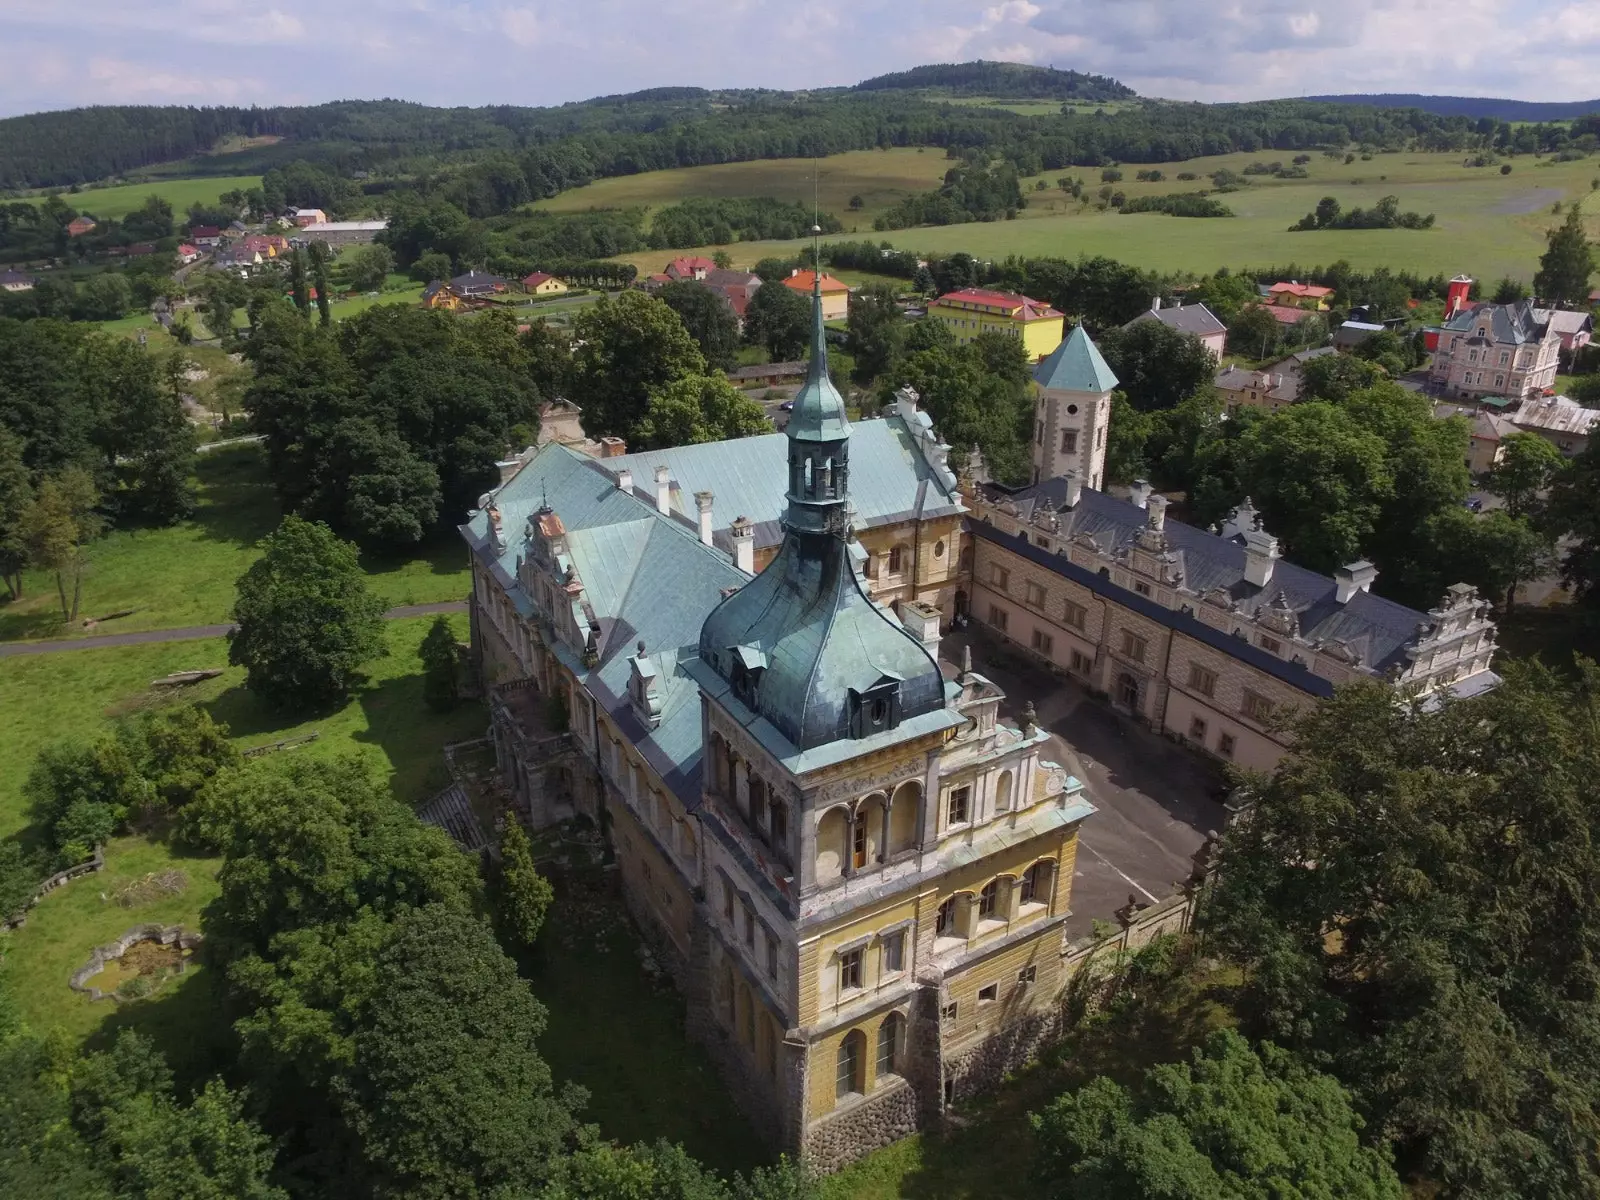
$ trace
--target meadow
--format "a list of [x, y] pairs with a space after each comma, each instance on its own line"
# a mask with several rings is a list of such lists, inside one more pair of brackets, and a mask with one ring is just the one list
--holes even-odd
[[214, 204], [222, 192], [260, 187], [260, 175], [238, 175], [206, 178], [174, 179], [100, 187], [92, 185], [76, 193], [62, 193], [64, 200], [72, 207], [101, 219], [119, 219], [141, 207], [151, 194], [158, 195], [170, 203], [179, 222], [192, 204]]
[[[1600, 176], [1600, 160], [1556, 163], [1524, 156], [1511, 160], [1512, 173], [1501, 176], [1497, 167], [1468, 168], [1457, 154], [1384, 153], [1349, 164], [1313, 154], [1306, 180], [1253, 175], [1249, 187], [1217, 196], [1237, 214], [1232, 218], [1202, 219], [1098, 211], [1065, 195], [1054, 184], [1062, 176], [1082, 178], [1091, 197], [1102, 187], [1098, 169], [1072, 168], [1023, 181], [1029, 203], [1016, 220], [875, 232], [863, 218], [857, 235], [923, 253], [967, 252], [979, 257], [1106, 255], [1149, 270], [1200, 275], [1224, 266], [1235, 269], [1296, 263], [1306, 268], [1343, 259], [1364, 270], [1384, 266], [1427, 274], [1466, 272], [1486, 281], [1508, 276], [1530, 281], [1548, 229], [1559, 220], [1551, 206], [1581, 199], [1591, 234], [1600, 236], [1600, 201], [1592, 198], [1591, 182]], [[1397, 194], [1402, 209], [1436, 214], [1435, 229], [1289, 232], [1288, 227], [1331, 193], [1346, 209]], [[1206, 175], [1224, 168], [1240, 173], [1253, 162], [1292, 162], [1292, 153], [1271, 151], [1159, 164], [1164, 180], [1144, 183], [1133, 178], [1140, 167], [1128, 164], [1114, 187], [1132, 198], [1211, 187]], [[662, 203], [684, 194], [700, 171], [727, 171], [719, 166], [629, 177], [631, 203]], [[802, 242], [760, 241], [726, 246], [736, 265], [747, 266], [763, 257], [795, 255]], [[868, 189], [871, 160], [907, 151], [850, 154], [852, 186]], [[618, 257], [645, 270], [659, 270], [663, 253], [654, 251]], [[652, 195], [651, 179], [670, 174], [672, 195]], [[1196, 181], [1177, 181], [1178, 172], [1195, 172]], [[677, 253], [710, 253], [716, 246]]]

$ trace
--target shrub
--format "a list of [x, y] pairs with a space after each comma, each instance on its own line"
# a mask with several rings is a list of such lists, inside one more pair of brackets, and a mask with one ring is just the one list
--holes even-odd
[[1123, 173], [1119, 168], [1109, 167], [1102, 170], [1101, 177], [1103, 183], [1111, 183], [1120, 182], [1123, 178]]

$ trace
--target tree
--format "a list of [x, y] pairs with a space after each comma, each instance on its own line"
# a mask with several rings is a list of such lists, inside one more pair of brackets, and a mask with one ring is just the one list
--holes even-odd
[[517, 944], [530, 948], [535, 944], [554, 897], [553, 887], [537, 870], [532, 857], [531, 844], [519, 821], [513, 818], [507, 821], [500, 843], [501, 858], [498, 897], [498, 915], [503, 926]]
[[1382, 371], [1374, 364], [1352, 355], [1344, 354], [1327, 354], [1306, 361], [1302, 366], [1299, 400], [1315, 399], [1343, 403], [1354, 393], [1374, 386], [1384, 379]]
[[304, 252], [297, 248], [291, 253], [290, 268], [291, 297], [296, 309], [302, 318], [309, 319], [309, 309], [310, 305], [308, 280]]
[[[394, 265], [392, 252], [387, 246], [380, 244], [352, 247], [343, 252], [339, 261], [351, 291], [376, 291], [381, 289]], [[444, 271], [448, 273], [448, 259]], [[437, 264], [429, 262], [430, 267]]]
[[41, 480], [21, 519], [22, 537], [30, 562], [39, 568], [54, 572], [63, 622], [76, 621], [80, 603], [82, 579], [87, 563], [86, 545], [102, 531], [104, 522], [97, 512], [100, 497], [88, 472], [79, 467], [68, 466], [56, 475]]
[[230, 738], [227, 725], [217, 723], [205, 709], [193, 703], [159, 710], [145, 717], [127, 739], [137, 756], [139, 772], [147, 782], [157, 804], [169, 811], [177, 811], [192, 802], [206, 785], [221, 772], [239, 767], [244, 760]]
[[314, 710], [325, 708], [343, 699], [359, 681], [362, 664], [387, 653], [382, 631], [382, 602], [369, 594], [354, 548], [338, 539], [325, 524], [308, 522], [290, 514], [264, 542], [264, 554], [239, 578], [233, 616], [237, 627], [230, 634], [229, 662], [247, 668], [247, 687], [278, 707]]
[[9, 597], [13, 600], [21, 599], [23, 592], [23, 569], [28, 563], [27, 533], [25, 522], [33, 497], [30, 475], [22, 458], [23, 442], [7, 428], [0, 423], [0, 578], [4, 583]]
[[812, 322], [810, 300], [779, 281], [767, 281], [752, 297], [746, 309], [744, 335], [747, 343], [764, 347], [772, 361], [794, 361], [800, 358], [809, 342]]
[[1171, 328], [1154, 319], [1136, 321], [1127, 327], [1108, 330], [1099, 339], [1099, 348], [1132, 406], [1143, 411], [1154, 411], [1173, 408], [1211, 383], [1216, 369], [1215, 358], [1198, 338]]
[[1589, 280], [1595, 270], [1595, 251], [1584, 230], [1580, 204], [1572, 204], [1563, 223], [1547, 232], [1547, 247], [1533, 281], [1533, 292], [1548, 304], [1576, 308], [1588, 307]]
[[428, 706], [438, 712], [445, 712], [454, 708], [459, 698], [459, 679], [460, 667], [455, 635], [446, 616], [439, 615], [420, 644], [418, 653], [424, 668], [423, 695]]
[[1343, 1086], [1269, 1042], [1256, 1051], [1233, 1030], [1218, 1030], [1187, 1063], [1165, 1063], [1147, 1070], [1137, 1095], [1104, 1075], [1054, 1100], [1042, 1113], [1030, 1114], [1040, 1152], [1042, 1176], [1067, 1194], [1087, 1200], [1168, 1200], [1174, 1196], [1239, 1200], [1276, 1200], [1284, 1195], [1399, 1200], [1405, 1193], [1386, 1153], [1361, 1145], [1362, 1122]]
[[1588, 1138], [1573, 1134], [1600, 1114], [1600, 1088], [1588, 1064], [1600, 1041], [1600, 984], [1589, 967], [1600, 929], [1588, 900], [1600, 875], [1591, 782], [1600, 766], [1600, 674], [1584, 659], [1573, 682], [1534, 662], [1513, 660], [1498, 665], [1505, 681], [1490, 692], [1456, 703], [1397, 702], [1393, 689], [1379, 682], [1352, 683], [1303, 713], [1292, 729], [1294, 748], [1270, 777], [1251, 788], [1249, 814], [1224, 834], [1218, 879], [1206, 917], [1209, 952], [1237, 956], [1249, 981], [1244, 1003], [1274, 1040], [1325, 1057], [1377, 1129], [1399, 1145], [1442, 1194], [1467, 1197], [1588, 1195], [1600, 1182]]
[[86, 349], [92, 377], [91, 385], [114, 397], [100, 436], [115, 489], [106, 500], [122, 518], [164, 527], [175, 523], [193, 512], [194, 497], [191, 479], [195, 455], [196, 435], [183, 407], [190, 361], [180, 350], [169, 357], [160, 371], [153, 356], [124, 339], [94, 339]]
[[453, 268], [450, 255], [439, 251], [428, 251], [418, 256], [410, 268], [411, 277], [420, 282], [426, 283], [451, 278]]
[[[964, 346], [937, 344], [908, 353], [887, 385], [891, 389], [907, 384], [916, 390], [942, 437], [955, 449], [952, 459], [959, 469], [969, 448], [977, 445], [993, 477], [1000, 482], [1022, 482], [1028, 475], [1033, 402], [1029, 383], [1017, 381], [1013, 370], [1020, 347], [1011, 339], [999, 338], [1001, 347], [982, 337]], [[920, 342], [918, 335], [928, 326], [942, 326], [942, 322], [924, 320], [913, 327], [908, 346]], [[1012, 356], [1010, 368], [1004, 360], [1008, 351]], [[953, 343], [946, 329], [942, 340]]]
[[148, 196], [140, 207], [122, 219], [123, 231], [134, 237], [153, 241], [173, 236], [174, 220], [172, 205], [161, 196], [153, 194]]
[[738, 322], [729, 304], [722, 295], [701, 283], [685, 279], [667, 284], [656, 293], [656, 297], [675, 312], [702, 353], [709, 367], [723, 372], [735, 365], [739, 341]]
[[71, 1100], [58, 1051], [39, 1038], [24, 1035], [0, 1038], [0, 1194], [42, 1200], [111, 1200], [118, 1195], [101, 1161], [71, 1122]]
[[1227, 346], [1232, 353], [1256, 360], [1265, 360], [1271, 357], [1282, 337], [1282, 327], [1273, 315], [1260, 305], [1256, 303], [1242, 308], [1234, 319], [1228, 323]]
[[705, 375], [706, 360], [678, 316], [668, 305], [639, 291], [627, 291], [615, 297], [605, 296], [574, 319], [574, 347], [570, 385], [572, 399], [584, 409], [586, 430], [593, 436], [612, 435], [635, 441], [637, 427], [644, 420], [652, 393], [682, 377]]
[[325, 328], [331, 324], [331, 303], [328, 264], [330, 252], [326, 244], [320, 241], [314, 241], [309, 248], [312, 270], [312, 282], [315, 293], [320, 325]]
[[719, 269], [729, 269], [732, 265], [732, 258], [726, 250], [718, 249], [713, 252], [712, 259], [714, 266]]
[[693, 444], [754, 435], [772, 431], [764, 407], [733, 386], [724, 376], [691, 376], [678, 378], [653, 392], [643, 418], [635, 428], [633, 437], [642, 449]]
[[1467, 581], [1487, 597], [1502, 599], [1508, 616], [1514, 607], [1516, 588], [1524, 581], [1542, 578], [1556, 565], [1554, 542], [1528, 519], [1511, 515], [1509, 510], [1496, 510], [1476, 517], [1463, 511], [1455, 519], [1463, 528], [1451, 555], [1458, 577], [1454, 582]]
[[131, 814], [150, 808], [156, 793], [140, 771], [137, 748], [114, 734], [106, 734], [92, 741], [62, 741], [42, 748], [22, 788], [33, 821], [46, 832], [58, 866], [67, 867], [87, 859], [95, 847], [104, 843], [120, 829]]
[[90, 277], [80, 288], [74, 308], [75, 315], [84, 320], [116, 320], [126, 315], [133, 304], [133, 289], [127, 277], [119, 272], [104, 271]]
[[1151, 435], [1157, 414], [1142, 412], [1132, 406], [1123, 392], [1113, 392], [1106, 451], [1105, 476], [1111, 482], [1130, 484], [1137, 479], [1149, 477], [1150, 467], [1146, 452], [1147, 443]]
[[1492, 299], [1493, 303], [1502, 305], [1513, 304], [1528, 298], [1530, 294], [1528, 286], [1520, 280], [1508, 277], [1503, 277], [1497, 282]]
[[1565, 458], [1552, 443], [1536, 434], [1518, 432], [1508, 435], [1501, 443], [1501, 456], [1491, 469], [1486, 484], [1487, 489], [1504, 500], [1507, 513], [1514, 518], [1530, 517], [1540, 513], [1543, 505], [1542, 496], [1565, 465]]
[[891, 372], [900, 354], [905, 332], [905, 321], [898, 304], [894, 288], [883, 284], [872, 284], [859, 289], [850, 296], [848, 312], [848, 348], [856, 363], [856, 373], [859, 382], [868, 383]]

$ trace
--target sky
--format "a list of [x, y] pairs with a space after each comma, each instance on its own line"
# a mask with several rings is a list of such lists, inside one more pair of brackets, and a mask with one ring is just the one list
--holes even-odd
[[395, 97], [433, 104], [551, 104], [663, 85], [804, 87], [842, 84], [924, 63], [1000, 59], [1109, 74], [1145, 95], [1210, 101], [1378, 91], [1490, 95], [1532, 100], [1585, 100], [1600, 96], [1600, 0], [1149, 0], [562, 0], [73, 0], [0, 0], [0, 116], [98, 103], [301, 104], [335, 99]]

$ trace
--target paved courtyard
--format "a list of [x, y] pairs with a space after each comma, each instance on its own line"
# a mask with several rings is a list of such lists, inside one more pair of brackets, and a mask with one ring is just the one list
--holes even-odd
[[1013, 724], [1031, 699], [1041, 726], [1052, 735], [1049, 757], [1081, 779], [1098, 811], [1081, 826], [1068, 932], [1073, 940], [1088, 935], [1094, 918], [1110, 921], [1132, 894], [1145, 904], [1173, 895], [1192, 868], [1192, 858], [1210, 830], [1220, 830], [1225, 820], [1220, 772], [1196, 755], [1134, 724], [1078, 685], [1033, 663], [1020, 651], [971, 630], [947, 636], [940, 645], [947, 672], [959, 669], [963, 647], [971, 643], [973, 668], [1005, 691], [1001, 714]]

